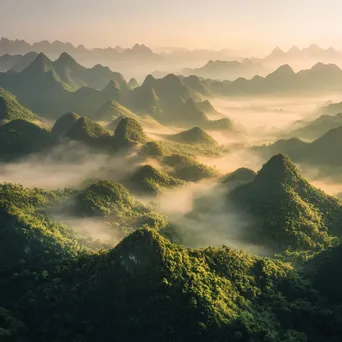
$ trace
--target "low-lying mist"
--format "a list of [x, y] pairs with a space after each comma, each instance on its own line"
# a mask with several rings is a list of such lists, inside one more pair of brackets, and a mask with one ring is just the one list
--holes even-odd
[[228, 209], [227, 200], [228, 188], [221, 184], [206, 181], [201, 183], [188, 185], [178, 189], [159, 195], [157, 199], [157, 204], [160, 211], [168, 217], [175, 226], [174, 228], [177, 234], [185, 245], [197, 248], [201, 248], [211, 246], [220, 246], [225, 245], [237, 249], [242, 249], [250, 253], [258, 255], [273, 255], [272, 251], [262, 246], [249, 242], [247, 238], [247, 227], [249, 222], [245, 214], [234, 211]]

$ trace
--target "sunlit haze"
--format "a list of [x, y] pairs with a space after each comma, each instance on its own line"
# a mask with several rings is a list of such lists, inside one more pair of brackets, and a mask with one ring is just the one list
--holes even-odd
[[334, 46], [338, 48], [342, 46], [340, 38], [342, 28], [340, 24], [341, 2], [334, 0], [290, 0], [286, 1], [272, 0], [214, 0], [210, 1], [198, 0], [176, 0], [172, 1], [158, 0], [143, 1], [139, 0], [114, 1], [108, 0], [91, 1], [87, 0], [61, 0], [57, 1], [35, 0], [2, 0], [0, 16], [0, 33], [5, 37], [13, 39], [24, 39], [30, 42], [41, 40], [53, 40], [69, 41], [75, 44], [83, 44], [88, 47], [103, 47], [120, 45], [127, 47], [137, 43], [144, 43], [152, 47], [169, 46], [193, 48], [209, 48], [220, 49], [225, 48], [242, 49], [247, 48], [262, 52], [278, 45], [285, 49], [295, 45], [303, 47], [315, 42], [323, 47]]

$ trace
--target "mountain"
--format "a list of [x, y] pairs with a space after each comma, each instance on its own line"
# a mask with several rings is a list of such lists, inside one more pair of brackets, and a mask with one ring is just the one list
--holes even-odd
[[177, 134], [167, 136], [167, 139], [181, 143], [186, 144], [200, 144], [204, 145], [217, 146], [218, 144], [211, 136], [200, 128], [199, 127], [195, 127], [191, 129]]
[[117, 48], [102, 48], [86, 49], [83, 45], [75, 46], [68, 42], [65, 43], [60, 41], [48, 42], [50, 41], [41, 41], [30, 44], [22, 40], [10, 40], [3, 37], [0, 41], [0, 55], [9, 54], [13, 55], [16, 54], [25, 54], [30, 52], [43, 53], [53, 58], [65, 52], [80, 60], [88, 61], [103, 60], [115, 60], [119, 61], [124, 60], [129, 60], [136, 61], [140, 59], [145, 59], [154, 61], [162, 59], [160, 55], [156, 54], [148, 47], [143, 44], [141, 45], [137, 44], [132, 47], [127, 49]]
[[266, 146], [255, 147], [253, 150], [262, 154], [266, 157], [276, 153], [287, 153], [293, 161], [319, 166], [338, 166], [342, 165], [342, 161], [339, 157], [341, 152], [342, 132], [342, 126], [329, 130], [329, 131], [319, 138], [309, 143], [308, 143], [296, 138], [292, 138], [287, 140], [283, 139], [278, 141], [273, 144]]
[[86, 117], [80, 117], [70, 128], [65, 135], [67, 137], [73, 140], [79, 141], [83, 142], [92, 146], [97, 146], [101, 147], [109, 143], [111, 136], [110, 132], [108, 131], [100, 125], [92, 121]]
[[[259, 257], [226, 246], [195, 249], [173, 243], [168, 239], [165, 224], [131, 195], [122, 185], [104, 181], [97, 181], [80, 190], [69, 189], [54, 191], [47, 191], [37, 188], [32, 189], [9, 183], [0, 184], [0, 260], [2, 301], [0, 311], [2, 340], [29, 341], [71, 340], [75, 338], [90, 342], [111, 340], [128, 341], [214, 341], [263, 341], [288, 342], [292, 341], [333, 342], [341, 339], [340, 322], [341, 294], [339, 288], [341, 277], [341, 246], [328, 248], [308, 259], [304, 257], [300, 265], [285, 260], [288, 256]], [[245, 194], [247, 206], [254, 195], [259, 198], [252, 206], [264, 220], [272, 214], [271, 221], [278, 232], [297, 223], [296, 229], [289, 232], [297, 234], [308, 243], [313, 236], [320, 240], [319, 231], [340, 204], [307, 184], [284, 156], [276, 156], [266, 164], [253, 181], [235, 190]], [[104, 244], [88, 233], [75, 233], [73, 226], [61, 221], [52, 214], [55, 208], [71, 199], [78, 218], [83, 216], [82, 227], [96, 221], [97, 229], [105, 226], [110, 237], [126, 236], [120, 241], [111, 239], [111, 245]], [[310, 210], [321, 218], [314, 233], [306, 219], [310, 211], [303, 216], [302, 207], [311, 202]], [[293, 206], [299, 209], [294, 221], [280, 220]], [[296, 206], [284, 199], [284, 193], [295, 201]], [[270, 235], [268, 230], [258, 238], [264, 239]], [[262, 210], [269, 195], [267, 210]], [[284, 234], [280, 233], [278, 239], [283, 243]], [[286, 233], [285, 240], [293, 240]], [[51, 312], [58, 313], [51, 320]], [[151, 227], [137, 230], [138, 226]], [[296, 193], [304, 202], [299, 202]], [[284, 221], [284, 225], [275, 225]]]
[[25, 69], [28, 65], [32, 63], [37, 56], [38, 54], [34, 52], [30, 52], [24, 55], [10, 55], [6, 54], [1, 56], [0, 59], [0, 72], [6, 72], [10, 70], [17, 72], [19, 72]]
[[41, 152], [50, 148], [57, 143], [51, 132], [25, 120], [17, 119], [0, 126], [0, 155], [2, 160], [12, 160], [26, 156], [29, 154]]
[[68, 132], [71, 128], [80, 118], [80, 116], [75, 113], [71, 112], [67, 113], [59, 118], [54, 124], [53, 129], [52, 127], [52, 132], [55, 136], [60, 137], [68, 133]]
[[234, 80], [240, 77], [251, 78], [256, 75], [264, 75], [268, 72], [268, 68], [259, 63], [256, 63], [249, 59], [245, 59], [242, 61], [223, 61], [217, 60], [215, 61], [211, 60], [206, 64], [199, 68], [193, 69], [187, 68], [182, 70], [181, 73], [183, 76], [194, 75], [205, 78], [221, 80]]
[[184, 184], [184, 182], [171, 176], [166, 173], [162, 171], [157, 169], [150, 165], [145, 165], [140, 167], [139, 167], [129, 179], [129, 188], [134, 192], [148, 194], [156, 194], [168, 189], [175, 187], [180, 186]]
[[[342, 71], [339, 67], [333, 64], [316, 63], [312, 68], [295, 73], [291, 67], [287, 64], [281, 66], [271, 73], [264, 77], [259, 76], [255, 76], [251, 79], [239, 78], [234, 81], [217, 81], [206, 79], [201, 79], [200, 83], [205, 91], [204, 95], [209, 93], [213, 96], [225, 96], [251, 94], [274, 93], [298, 93], [298, 91], [329, 91], [341, 89]], [[185, 77], [183, 81], [186, 85], [189, 79]]]
[[322, 115], [314, 120], [306, 122], [304, 121], [300, 122], [301, 127], [298, 128], [290, 132], [289, 135], [294, 136], [305, 139], [316, 139], [318, 138], [332, 129], [342, 126], [342, 113], [339, 113], [335, 115]]
[[123, 118], [119, 123], [115, 131], [113, 138], [113, 142], [114, 146], [118, 149], [125, 148], [129, 148], [134, 146], [138, 144], [144, 144], [147, 140], [147, 138], [140, 123], [132, 118]]
[[162, 160], [163, 164], [173, 168], [172, 176], [179, 179], [186, 181], [198, 182], [203, 179], [213, 178], [219, 174], [216, 169], [208, 166], [202, 163], [199, 163], [195, 158], [184, 155], [176, 154], [172, 154], [168, 156], [165, 156]]
[[300, 174], [298, 170], [287, 156], [280, 154], [273, 157], [265, 164], [252, 181], [235, 189], [228, 195], [228, 199], [232, 206], [252, 219], [251, 223], [247, 225], [246, 239], [269, 247], [278, 252], [288, 248], [295, 250], [319, 249], [332, 244], [336, 236], [341, 238], [341, 232], [339, 227], [342, 210], [341, 202], [310, 185]]
[[5, 72], [13, 68], [13, 66], [17, 64], [22, 57], [21, 55], [13, 55], [5, 54], [0, 57], [0, 72]]
[[135, 118], [136, 116], [133, 112], [116, 101], [112, 100], [108, 100], [100, 107], [97, 112], [90, 116], [91, 119], [98, 121], [113, 121], [119, 118]]
[[0, 124], [6, 123], [10, 121], [20, 119], [33, 122], [40, 122], [42, 118], [40, 118], [29, 110], [20, 104], [19, 104], [14, 95], [13, 95], [4, 89], [0, 88]]
[[278, 66], [281, 64], [290, 64], [300, 68], [306, 67], [310, 64], [313, 64], [318, 62], [329, 63], [339, 63], [341, 56], [341, 52], [336, 50], [332, 48], [325, 49], [321, 48], [316, 44], [311, 44], [310, 46], [305, 48], [301, 49], [295, 46], [291, 47], [288, 51], [283, 51], [278, 47], [272, 51], [269, 55], [262, 59], [258, 60], [259, 62], [263, 64], [271, 67]]
[[250, 169], [242, 167], [228, 174], [222, 179], [222, 183], [226, 184], [229, 188], [230, 189], [234, 189], [242, 185], [253, 181], [257, 175], [256, 172]]

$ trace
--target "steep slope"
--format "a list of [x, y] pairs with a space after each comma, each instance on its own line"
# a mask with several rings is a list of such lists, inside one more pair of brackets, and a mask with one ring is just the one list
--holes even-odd
[[30, 110], [19, 104], [14, 95], [13, 95], [4, 89], [0, 88], [0, 125], [14, 120], [20, 119], [28, 121], [37, 122], [42, 121], [37, 115], [33, 114]]
[[92, 115], [89, 117], [93, 120], [100, 121], [113, 121], [119, 118], [119, 117], [124, 118], [129, 118], [127, 117], [133, 118], [136, 116], [133, 112], [116, 101], [112, 100], [108, 100], [110, 101], [107, 101]]
[[248, 230], [248, 238], [257, 242], [271, 247], [277, 251], [282, 251], [287, 248], [295, 249], [318, 249], [331, 244], [333, 240], [332, 236], [341, 237], [340, 222], [342, 207], [339, 201], [310, 185], [305, 179], [301, 177], [296, 167], [285, 155], [280, 154], [271, 158], [261, 169], [253, 181], [235, 189], [228, 197], [231, 204], [251, 218]]
[[55, 136], [60, 137], [66, 134], [71, 128], [80, 118], [80, 116], [75, 113], [71, 112], [67, 113], [59, 118], [54, 124], [53, 129], [52, 127], [52, 132]]
[[115, 131], [113, 138], [113, 146], [118, 149], [125, 148], [129, 148], [138, 144], [142, 144], [146, 142], [147, 138], [140, 123], [132, 118], [123, 118], [119, 123]]

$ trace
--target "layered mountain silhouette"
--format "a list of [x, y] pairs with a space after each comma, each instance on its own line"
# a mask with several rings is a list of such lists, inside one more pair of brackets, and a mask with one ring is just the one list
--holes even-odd
[[296, 122], [296, 125], [299, 125], [300, 127], [290, 132], [289, 135], [294, 136], [305, 139], [316, 139], [326, 133], [330, 130], [342, 126], [342, 113], [339, 113], [335, 115], [322, 115], [316, 119], [311, 121], [302, 121]]
[[295, 46], [291, 47], [288, 51], [284, 51], [278, 47], [277, 47], [267, 56], [263, 59], [260, 60], [260, 62], [270, 66], [276, 66], [282, 64], [291, 64], [302, 67], [311, 63], [323, 62], [324, 63], [339, 63], [341, 56], [341, 52], [331, 47], [327, 49], [320, 48], [317, 44], [311, 44], [310, 46], [305, 48], [301, 49]]
[[15, 72], [19, 72], [26, 68], [30, 63], [32, 63], [37, 56], [38, 54], [35, 52], [30, 52], [24, 55], [12, 55], [6, 54], [1, 56], [0, 59], [0, 72], [6, 72], [10, 70], [14, 71]]
[[259, 152], [265, 156], [268, 157], [277, 153], [286, 153], [290, 158], [296, 162], [306, 163], [308, 164], [326, 166], [338, 166], [342, 165], [342, 161], [340, 157], [341, 152], [342, 130], [342, 126], [330, 130], [322, 136], [310, 143], [301, 140], [297, 138], [285, 139], [280, 140], [271, 145], [258, 147], [253, 150]]
[[98, 48], [92, 49], [88, 49], [81, 45], [76, 47], [69, 43], [64, 43], [60, 41], [48, 42], [50, 41], [42, 41], [31, 44], [28, 43], [23, 40], [10, 40], [3, 37], [0, 41], [0, 54], [20, 55], [32, 52], [39, 53], [43, 53], [53, 58], [59, 55], [63, 52], [65, 52], [80, 60], [114, 60], [112, 59], [123, 60], [131, 59], [135, 60], [147, 58], [150, 60], [157, 60], [161, 58], [160, 56], [156, 54], [144, 44], [135, 44], [132, 48], [124, 49], [120, 47], [112, 48], [106, 48], [102, 49]]

